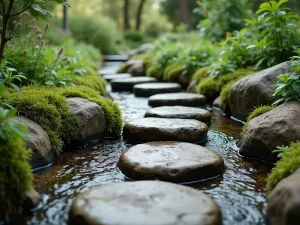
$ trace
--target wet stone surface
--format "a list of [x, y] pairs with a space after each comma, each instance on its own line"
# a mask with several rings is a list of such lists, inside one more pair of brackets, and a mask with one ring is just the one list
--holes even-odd
[[211, 120], [211, 113], [207, 110], [199, 108], [194, 107], [176, 106], [164, 106], [162, 107], [158, 107], [151, 109], [145, 113], [145, 117], [169, 118], [188, 119], [194, 119], [209, 124]]
[[173, 106], [177, 105], [186, 106], [195, 106], [197, 107], [205, 105], [206, 101], [206, 100], [205, 96], [197, 94], [189, 93], [171, 93], [169, 94], [160, 94], [154, 95], [150, 97], [148, 103], [149, 105], [154, 107], [163, 106]]
[[75, 199], [70, 210], [69, 225], [110, 225], [114, 224], [123, 225], [180, 225], [184, 224], [195, 225], [221, 225], [221, 212], [219, 207], [213, 199], [207, 195], [191, 188], [169, 183], [156, 181], [141, 181], [139, 182], [127, 182], [119, 184], [104, 185], [91, 190], [80, 195]]
[[104, 75], [102, 76], [105, 80], [110, 81], [116, 79], [123, 79], [132, 77], [132, 75], [128, 73], [121, 73], [119, 74], [114, 74]]
[[123, 136], [124, 140], [135, 142], [160, 141], [172, 141], [195, 142], [200, 142], [205, 141], [208, 130], [208, 128], [206, 124], [196, 120], [186, 119], [179, 119], [157, 118], [143, 118], [141, 119], [133, 120], [126, 123], [123, 129]]
[[223, 159], [218, 154], [213, 151], [201, 146], [189, 143], [179, 142], [150, 142], [148, 143], [136, 145], [128, 149], [122, 154], [118, 163], [118, 166], [126, 176], [134, 180], [159, 180], [179, 183], [197, 181], [218, 176], [223, 172], [224, 166]]
[[133, 86], [137, 84], [147, 83], [151, 83], [156, 82], [156, 80], [155, 78], [142, 76], [143, 77], [134, 77], [122, 79], [116, 79], [111, 81], [111, 87], [112, 91], [131, 91], [133, 90]]
[[179, 84], [175, 83], [151, 83], [147, 84], [139, 84], [134, 86], [133, 91], [136, 96], [148, 97], [156, 94], [167, 93], [174, 93], [179, 92], [181, 91], [181, 87]]

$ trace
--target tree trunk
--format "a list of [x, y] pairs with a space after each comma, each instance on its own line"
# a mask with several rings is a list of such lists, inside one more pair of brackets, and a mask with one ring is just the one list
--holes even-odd
[[180, 6], [180, 17], [181, 23], [186, 25], [188, 29], [189, 21], [189, 0], [179, 0]]
[[130, 29], [129, 14], [130, 0], [124, 0], [124, 30], [128, 30]]
[[136, 18], [136, 30], [140, 30], [141, 23], [142, 21], [142, 17], [143, 7], [146, 1], [147, 0], [141, 0], [137, 11]]

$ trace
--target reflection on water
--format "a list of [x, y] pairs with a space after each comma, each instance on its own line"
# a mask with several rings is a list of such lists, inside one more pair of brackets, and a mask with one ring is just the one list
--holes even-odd
[[[224, 225], [261, 225], [265, 224], [264, 217], [266, 207], [265, 180], [266, 176], [269, 171], [269, 165], [264, 165], [260, 162], [246, 161], [238, 155], [236, 140], [239, 136], [241, 129], [240, 125], [223, 116], [218, 112], [214, 112], [211, 126], [205, 146], [219, 153], [224, 159], [226, 170], [223, 175], [211, 180], [190, 184], [192, 187], [202, 190], [212, 196], [218, 203], [222, 209]], [[44, 201], [37, 212], [35, 212], [31, 218], [22, 218], [22, 222], [17, 220], [15, 224], [42, 225], [65, 225], [67, 220], [69, 208], [73, 198], [77, 194], [99, 185], [125, 181], [124, 177], [116, 167], [116, 164], [120, 155], [128, 145], [121, 140], [112, 141], [108, 141], [93, 145], [90, 149], [76, 150], [69, 152], [64, 152], [56, 161], [52, 167], [35, 174], [35, 180], [36, 188], [40, 193], [44, 193]], [[135, 98], [132, 94], [126, 93], [113, 93], [112, 95], [119, 104], [122, 111], [125, 121], [132, 119], [143, 117], [146, 110], [149, 109], [146, 98]]]

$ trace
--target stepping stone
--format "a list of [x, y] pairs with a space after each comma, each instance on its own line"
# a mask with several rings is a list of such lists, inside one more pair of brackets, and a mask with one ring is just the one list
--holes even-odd
[[99, 70], [99, 74], [103, 76], [105, 75], [109, 75], [116, 74], [118, 71], [118, 67], [104, 67], [104, 68]]
[[171, 93], [167, 94], [160, 94], [154, 95], [150, 97], [148, 103], [149, 105], [154, 107], [163, 106], [173, 106], [177, 105], [186, 106], [201, 106], [205, 105], [206, 101], [206, 100], [205, 96], [197, 94], [189, 93]]
[[222, 219], [221, 211], [214, 199], [200, 191], [186, 186], [164, 182], [156, 181], [141, 181], [137, 182], [125, 182], [99, 186], [83, 193], [78, 195], [73, 202], [69, 214], [68, 225], [110, 225], [114, 224], [123, 225], [181, 225], [185, 224], [192, 225], [222, 225]]
[[123, 79], [132, 77], [132, 75], [128, 73], [122, 73], [118, 74], [104, 75], [102, 76], [105, 80], [110, 81], [116, 79]]
[[179, 92], [181, 91], [181, 87], [179, 84], [175, 83], [150, 83], [146, 84], [139, 84], [134, 86], [133, 91], [136, 96], [148, 97], [156, 94], [165, 93], [172, 93]]
[[211, 120], [211, 113], [207, 110], [199, 108], [192, 107], [178, 106], [164, 106], [160, 107], [154, 108], [145, 113], [145, 117], [167, 118], [190, 119], [194, 119], [198, 120], [207, 124], [209, 124]]
[[150, 143], [141, 144], [134, 146], [126, 150], [121, 156], [118, 163], [118, 166], [123, 173], [129, 178], [136, 180], [159, 180], [180, 183], [197, 181], [215, 177], [221, 174], [224, 169], [224, 163], [222, 157], [213, 151], [201, 146], [193, 144], [181, 142], [148, 142]]
[[111, 86], [113, 91], [131, 91], [133, 90], [133, 86], [137, 84], [148, 83], [152, 83], [157, 81], [156, 79], [151, 77], [142, 76], [140, 77], [134, 77], [122, 79], [116, 79], [111, 81]]
[[106, 55], [103, 57], [105, 62], [126, 62], [129, 58], [129, 56], [127, 55]]
[[161, 141], [172, 141], [195, 142], [201, 142], [205, 140], [207, 135], [208, 129], [206, 124], [196, 120], [188, 119], [178, 119], [156, 118], [140, 118], [142, 119], [133, 120], [126, 123], [123, 129], [123, 136], [125, 140], [136, 142]]

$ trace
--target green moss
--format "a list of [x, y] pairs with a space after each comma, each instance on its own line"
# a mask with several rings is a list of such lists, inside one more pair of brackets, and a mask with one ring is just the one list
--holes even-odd
[[291, 145], [288, 149], [284, 151], [281, 158], [276, 164], [272, 171], [267, 180], [267, 188], [269, 192], [272, 191], [279, 182], [286, 177], [290, 175], [294, 172], [299, 168], [300, 168], [300, 142], [298, 142], [291, 144]]
[[182, 73], [182, 65], [179, 63], [173, 63], [169, 65], [165, 68], [164, 73], [163, 79], [166, 81], [177, 81], [179, 77]]
[[163, 78], [163, 69], [158, 68], [154, 66], [151, 66], [147, 69], [146, 74], [146, 75], [150, 77], [154, 77], [158, 79], [158, 80], [162, 80]]
[[222, 76], [218, 79], [220, 87], [222, 87], [226, 85], [228, 83], [233, 81], [233, 80], [237, 81], [247, 76], [254, 74], [255, 72], [254, 70], [250, 68], [251, 69], [245, 69], [241, 68], [243, 69], [238, 69], [238, 70], [232, 73], [227, 74]]
[[220, 87], [218, 81], [212, 78], [205, 78], [204, 80], [199, 83], [197, 87], [197, 91], [198, 93], [203, 95], [206, 96], [206, 97], [208, 101], [212, 101], [216, 98], [217, 98], [220, 92]]
[[30, 86], [25, 88], [22, 88], [20, 92], [6, 92], [4, 96], [4, 100], [9, 104], [17, 109], [19, 115], [22, 115], [36, 122], [45, 130], [49, 137], [51, 141], [51, 145], [53, 150], [58, 154], [61, 152], [64, 142], [67, 143], [79, 134], [80, 122], [70, 111], [67, 106], [66, 99], [62, 96], [55, 90], [59, 88], [36, 87]]
[[103, 110], [108, 124], [107, 131], [109, 135], [117, 136], [119, 137], [121, 132], [122, 126], [122, 118], [120, 110], [117, 104], [107, 99], [103, 98], [99, 98], [98, 93], [95, 91], [87, 87], [82, 86], [79, 86], [75, 87], [68, 87], [62, 88], [57, 90], [60, 94], [66, 97], [79, 97], [87, 99], [90, 101], [97, 103]]
[[128, 64], [127, 63], [123, 63], [120, 67], [118, 71], [118, 73], [126, 73], [128, 68]]
[[147, 57], [149, 56], [146, 54], [136, 54], [134, 55], [129, 59], [135, 60], [139, 60], [142, 59], [142, 60]]
[[210, 68], [211, 67], [205, 66], [207, 67], [203, 67], [197, 70], [192, 76], [192, 80], [194, 80], [198, 82], [198, 83], [209, 76], [208, 72]]
[[151, 66], [153, 65], [153, 59], [150, 55], [146, 55], [143, 59], [143, 66], [145, 69], [146, 70]]
[[249, 123], [252, 119], [261, 115], [274, 109], [275, 107], [276, 109], [276, 106], [270, 105], [263, 105], [265, 106], [261, 106], [257, 107], [253, 110], [252, 111], [247, 118], [247, 120], [245, 124], [242, 129], [242, 134], [240, 135], [243, 135]]
[[10, 139], [5, 141], [1, 141], [0, 146], [0, 206], [0, 217], [9, 217], [9, 216], [19, 212], [20, 208], [20, 204], [24, 198], [26, 193], [32, 185], [33, 178], [30, 166], [28, 162], [30, 157], [30, 151], [24, 148], [23, 140], [17, 139]]
[[221, 101], [222, 105], [227, 106], [229, 105], [229, 95], [231, 88], [236, 82], [237, 81], [232, 81], [228, 83], [222, 88], [222, 90], [220, 96], [221, 97]]
[[105, 89], [106, 83], [104, 79], [101, 76], [97, 75], [98, 76], [92, 75], [87, 75], [85, 76], [79, 76], [75, 77], [74, 82], [77, 85], [85, 86], [90, 88], [98, 92], [99, 94], [104, 95], [106, 94], [106, 90]]

